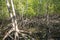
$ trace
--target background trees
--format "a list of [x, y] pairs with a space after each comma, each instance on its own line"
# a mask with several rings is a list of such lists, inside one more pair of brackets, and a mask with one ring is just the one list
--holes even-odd
[[[16, 12], [20, 13], [18, 14], [23, 14], [21, 13], [28, 15], [28, 14], [31, 15], [41, 14], [45, 14], [45, 13], [47, 9], [46, 10], [47, 2], [48, 1], [48, 12], [51, 14], [55, 12], [59, 13], [59, 8], [60, 10], [59, 6], [60, 8], [59, 4], [60, 4], [59, 0], [22, 0], [23, 1], [19, 0], [14, 0], [14, 3]], [[1, 7], [0, 8], [1, 13], [0, 11], [1, 15], [2, 15], [6, 16], [6, 14], [8, 18], [9, 14], [6, 6], [6, 1], [5, 0], [1, 0], [0, 3]]]
[[[60, 0], [13, 0], [14, 1], [14, 7], [15, 7], [15, 10], [17, 15], [18, 24], [19, 26], [24, 25], [26, 28], [28, 28], [28, 30], [33, 32], [31, 29], [32, 28], [34, 29], [34, 33], [35, 31], [39, 31], [40, 32], [40, 30], [44, 38], [44, 35], [46, 35], [46, 15], [48, 11], [49, 19], [50, 21], [49, 22], [50, 25], [49, 25], [52, 31], [51, 31], [52, 32], [54, 31], [55, 32], [56, 30], [59, 30], [60, 27], [59, 26], [60, 26], [60, 23], [59, 23], [60, 22]], [[7, 25], [11, 23], [11, 18], [9, 17], [10, 16], [6, 5], [6, 0], [0, 0], [0, 29], [3, 30], [3, 32], [6, 30], [3, 30], [3, 27], [5, 29], [5, 27], [7, 27]], [[23, 18], [24, 22], [22, 21], [22, 18]], [[18, 27], [21, 28], [21, 27]], [[25, 21], [25, 20], [27, 20]], [[24, 24], [23, 23], [24, 23]], [[26, 23], [26, 24], [25, 24]], [[25, 24], [25, 25], [24, 24]], [[10, 25], [9, 25], [10, 26]], [[25, 29], [25, 28], [24, 28]], [[55, 30], [54, 30], [55, 29]]]

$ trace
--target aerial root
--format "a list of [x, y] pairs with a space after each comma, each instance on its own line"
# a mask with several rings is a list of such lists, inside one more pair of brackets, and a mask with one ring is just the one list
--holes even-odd
[[6, 37], [8, 37], [11, 32], [15, 30], [11, 29], [5, 36], [3, 39], [4, 40], [5, 40]]
[[28, 32], [27, 31], [21, 30], [19, 30], [19, 29], [15, 31], [16, 30], [12, 28], [11, 28], [9, 32], [8, 30], [8, 33], [4, 36], [3, 40], [4, 40], [9, 36], [11, 38], [15, 40], [10, 34], [14, 31], [16, 32], [13, 34], [15, 34], [15, 38], [18, 37], [19, 34], [23, 35], [22, 36], [26, 35], [24, 34]]

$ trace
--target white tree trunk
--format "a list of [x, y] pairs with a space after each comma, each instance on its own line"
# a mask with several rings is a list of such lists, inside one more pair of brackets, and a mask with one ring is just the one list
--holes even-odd
[[9, 0], [6, 0], [7, 5], [9, 13], [10, 13], [10, 17], [12, 18], [12, 26], [13, 26], [11, 30], [7, 33], [3, 39], [4, 40], [5, 40], [6, 36], [7, 38], [11, 32], [15, 31], [15, 39], [13, 40], [16, 40], [16, 36], [18, 36], [19, 29], [18, 28], [17, 22], [16, 15], [14, 7], [13, 0], [11, 0], [12, 9], [13, 13], [10, 11], [10, 7]]

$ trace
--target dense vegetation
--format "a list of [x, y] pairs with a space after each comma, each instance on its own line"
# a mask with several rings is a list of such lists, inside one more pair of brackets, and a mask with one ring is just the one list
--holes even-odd
[[[41, 36], [42, 38], [45, 38], [49, 36], [49, 37], [55, 37], [56, 36], [56, 37], [59, 37], [60, 35], [59, 33], [60, 33], [60, 0], [13, 0], [14, 3], [15, 11], [17, 16], [17, 20], [18, 20], [18, 26], [19, 26], [19, 29], [27, 30], [29, 32], [31, 31], [31, 35], [33, 35], [36, 38], [36, 40], [40, 40]], [[1, 36], [0, 37], [1, 40], [3, 37], [6, 34], [8, 30], [10, 30], [11, 27], [13, 27], [11, 26], [11, 18], [10, 18], [10, 15], [7, 8], [7, 5], [6, 5], [6, 0], [0, 0], [0, 34]], [[12, 10], [12, 8], [10, 10]], [[47, 34], [49, 35], [47, 36]], [[50, 31], [48, 32], [48, 31]], [[6, 33], [4, 34], [4, 33]], [[10, 1], [10, 0], [9, 0]], [[48, 16], [48, 17], [47, 17]], [[39, 35], [39, 36], [38, 36]], [[51, 36], [50, 36], [51, 35]], [[53, 35], [53, 36], [52, 36]]]

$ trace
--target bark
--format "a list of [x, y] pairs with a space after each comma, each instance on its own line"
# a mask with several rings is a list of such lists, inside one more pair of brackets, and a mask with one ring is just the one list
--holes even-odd
[[[10, 13], [10, 17], [12, 18], [12, 25], [13, 25], [11, 30], [7, 33], [3, 39], [4, 40], [5, 40], [5, 38], [9, 36], [11, 32], [15, 31], [15, 39], [13, 40], [16, 40], [16, 36], [18, 36], [19, 29], [18, 28], [17, 22], [16, 15], [14, 7], [13, 0], [11, 0], [12, 9], [13, 13], [11, 12], [10, 7], [9, 0], [6, 0], [7, 5], [9, 13]], [[14, 15], [14, 19], [13, 17]]]

